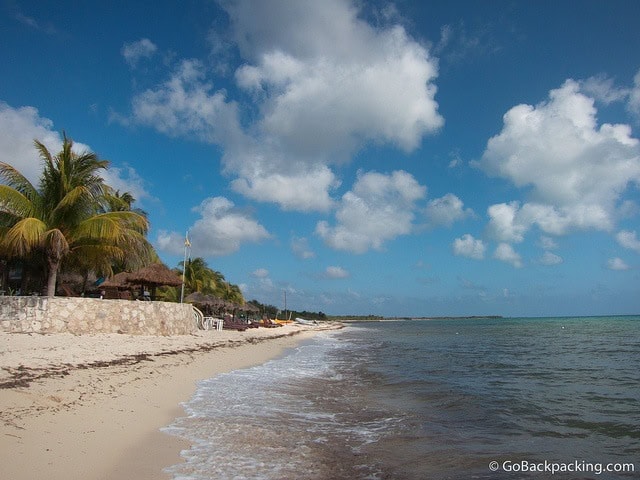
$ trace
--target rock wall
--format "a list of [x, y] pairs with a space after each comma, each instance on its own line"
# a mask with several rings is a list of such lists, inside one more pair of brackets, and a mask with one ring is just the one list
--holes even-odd
[[117, 333], [139, 335], [183, 335], [192, 333], [197, 330], [191, 305], [165, 302], [156, 302], [100, 299], [88, 298], [24, 296], [0, 296], [0, 331], [18, 333], [65, 333], [80, 334], [103, 333]]

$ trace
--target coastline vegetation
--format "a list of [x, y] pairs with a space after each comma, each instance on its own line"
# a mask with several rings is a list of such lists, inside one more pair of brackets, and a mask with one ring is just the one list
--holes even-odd
[[[130, 272], [160, 261], [157, 253], [146, 237], [150, 227], [146, 212], [134, 207], [135, 199], [129, 192], [120, 192], [106, 183], [102, 175], [109, 167], [109, 161], [99, 158], [96, 153], [87, 151], [77, 152], [71, 139], [64, 132], [61, 152], [52, 154], [42, 142], [34, 139], [34, 145], [43, 167], [37, 186], [9, 163], [0, 160], [0, 289], [9, 294], [80, 295], [98, 295], [100, 281], [122, 272]], [[227, 281], [221, 273], [210, 268], [203, 259], [197, 258], [184, 265], [186, 294], [197, 291], [211, 294], [236, 304], [245, 304], [240, 287]], [[167, 301], [180, 301], [181, 287], [163, 287], [158, 298]], [[182, 261], [174, 271], [182, 277]]]
[[157, 257], [146, 237], [149, 227], [148, 219], [143, 212], [131, 209], [132, 197], [128, 194], [121, 194], [106, 184], [100, 174], [110, 163], [91, 152], [75, 153], [72, 140], [63, 135], [63, 149], [54, 156], [38, 139], [34, 142], [43, 166], [38, 186], [34, 186], [21, 172], [8, 163], [0, 162], [0, 252], [6, 265], [19, 258], [24, 285], [28, 290], [55, 296], [59, 272], [72, 271], [87, 278], [90, 273], [108, 277], [119, 269], [130, 269], [142, 267]]
[[[146, 212], [134, 207], [135, 199], [129, 192], [120, 192], [106, 183], [102, 175], [109, 167], [109, 162], [88, 151], [77, 152], [71, 139], [63, 132], [62, 150], [53, 155], [41, 141], [33, 141], [43, 167], [38, 184], [34, 186], [29, 179], [9, 163], [0, 160], [0, 290], [30, 294], [96, 295], [101, 281], [121, 272], [129, 272], [161, 261], [147, 237], [150, 226]], [[250, 304], [262, 316], [284, 319], [302, 318], [319, 321], [370, 321], [419, 319], [406, 317], [389, 318], [377, 315], [328, 315], [322, 312], [287, 310], [253, 300], [246, 302], [239, 287], [227, 281], [222, 273], [211, 268], [203, 258], [198, 257], [178, 264], [173, 270], [181, 278], [184, 272], [184, 296], [197, 292], [215, 296], [236, 305]], [[183, 293], [180, 287], [160, 287], [157, 298], [167, 301], [179, 302]], [[10, 283], [11, 271], [19, 273]], [[427, 317], [441, 319], [450, 317]]]

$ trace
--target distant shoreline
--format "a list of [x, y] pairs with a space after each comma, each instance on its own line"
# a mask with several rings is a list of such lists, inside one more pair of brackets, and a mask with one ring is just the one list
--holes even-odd
[[414, 317], [405, 316], [391, 317], [373, 317], [369, 316], [365, 317], [341, 317], [331, 318], [334, 320], [346, 323], [367, 322], [403, 321], [428, 320], [449, 320], [472, 319], [501, 319], [506, 317], [499, 315], [484, 315], [480, 316], [476, 315], [470, 316], [436, 316]]

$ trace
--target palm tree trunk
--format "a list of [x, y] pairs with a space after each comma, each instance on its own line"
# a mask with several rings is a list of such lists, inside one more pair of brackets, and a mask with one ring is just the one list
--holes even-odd
[[59, 269], [60, 260], [48, 258], [48, 262], [49, 270], [48, 274], [47, 291], [47, 295], [50, 299], [55, 296], [56, 285], [58, 269]]

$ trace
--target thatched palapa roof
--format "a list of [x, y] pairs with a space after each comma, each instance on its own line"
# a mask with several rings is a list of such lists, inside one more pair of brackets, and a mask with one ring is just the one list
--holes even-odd
[[221, 305], [223, 301], [220, 299], [211, 295], [200, 293], [202, 292], [194, 292], [190, 294], [185, 298], [185, 302], [192, 303], [202, 305], [206, 305], [217, 306]]
[[142, 284], [150, 286], [178, 286], [182, 284], [182, 280], [178, 275], [163, 264], [155, 263], [127, 275], [127, 282], [130, 284]]
[[182, 279], [176, 274], [164, 265], [159, 263], [150, 265], [132, 273], [122, 272], [115, 275], [100, 285], [106, 287], [117, 287], [121, 288], [133, 285], [161, 286], [165, 285], [172, 286], [177, 286], [182, 284]]
[[100, 284], [100, 287], [105, 287], [110, 288], [108, 287], [124, 288], [128, 287], [128, 278], [129, 272], [121, 272], [117, 274], [105, 281]]

